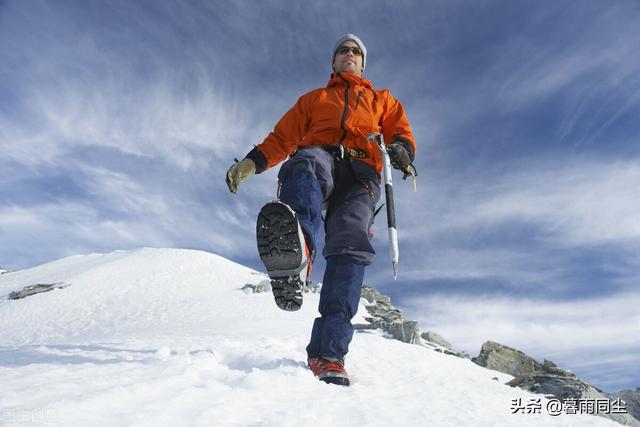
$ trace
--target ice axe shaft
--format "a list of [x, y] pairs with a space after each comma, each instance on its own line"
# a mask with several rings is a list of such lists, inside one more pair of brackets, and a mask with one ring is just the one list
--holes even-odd
[[394, 203], [392, 178], [390, 158], [385, 146], [383, 135], [379, 133], [372, 133], [367, 138], [368, 141], [377, 143], [381, 153], [383, 161], [383, 174], [385, 182], [385, 200], [387, 216], [390, 247], [390, 254], [393, 267], [394, 279], [397, 279], [398, 269], [399, 253]]

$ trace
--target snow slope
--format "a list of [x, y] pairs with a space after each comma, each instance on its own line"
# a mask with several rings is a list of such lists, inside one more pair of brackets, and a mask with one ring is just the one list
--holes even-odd
[[[476, 366], [470, 361], [444, 355], [419, 346], [386, 339], [370, 331], [355, 334], [347, 360], [353, 386], [348, 388], [321, 383], [307, 370], [305, 348], [318, 303], [318, 294], [306, 294], [302, 310], [291, 313], [278, 310], [270, 293], [248, 294], [239, 289], [247, 283], [257, 284], [267, 278], [262, 274], [207, 252], [186, 250], [146, 249], [70, 257], [30, 269], [1, 275], [0, 284], [0, 425], [129, 426], [410, 426], [618, 426], [605, 418], [582, 415], [551, 416], [545, 413], [544, 397], [542, 414], [511, 414], [511, 400], [541, 397], [502, 384], [512, 377]], [[8, 294], [29, 284], [64, 282], [70, 286], [18, 300], [8, 300]], [[362, 305], [356, 322], [364, 323]]]

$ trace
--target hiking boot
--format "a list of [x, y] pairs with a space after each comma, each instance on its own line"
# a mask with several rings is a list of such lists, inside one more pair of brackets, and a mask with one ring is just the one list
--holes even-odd
[[330, 384], [334, 384], [346, 386], [350, 385], [349, 377], [342, 362], [338, 360], [330, 360], [322, 358], [308, 358], [308, 366], [314, 374], [320, 380]]
[[271, 281], [272, 290], [277, 306], [285, 311], [295, 311], [301, 308], [302, 302], [302, 291], [308, 284], [311, 271], [313, 256], [310, 252], [296, 214], [288, 205], [278, 201], [273, 201], [264, 205], [259, 213], [256, 228], [257, 244], [260, 257], [266, 268]]

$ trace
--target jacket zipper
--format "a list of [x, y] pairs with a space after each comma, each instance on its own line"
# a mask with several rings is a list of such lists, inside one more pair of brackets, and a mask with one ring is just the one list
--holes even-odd
[[346, 137], [347, 133], [345, 125], [348, 112], [348, 93], [350, 86], [348, 80], [343, 77], [340, 72], [338, 75], [346, 84], [346, 88], [344, 98], [344, 107], [341, 120], [341, 125], [340, 125], [343, 130], [343, 134], [337, 144], [342, 144], [342, 143]]
[[357, 109], [358, 105], [359, 105], [359, 101], [363, 93], [361, 90], [358, 94], [356, 101], [356, 102], [354, 110]]

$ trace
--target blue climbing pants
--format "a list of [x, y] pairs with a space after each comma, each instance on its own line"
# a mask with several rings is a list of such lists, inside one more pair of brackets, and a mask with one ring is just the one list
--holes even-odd
[[380, 193], [375, 172], [367, 165], [361, 162], [337, 158], [321, 147], [302, 149], [282, 165], [278, 176], [280, 184], [279, 199], [295, 210], [311, 251], [315, 253], [317, 235], [322, 224], [322, 210], [326, 206], [324, 257], [327, 261], [319, 305], [320, 318], [315, 319], [307, 352], [309, 357], [322, 357], [343, 360], [353, 335], [351, 320], [357, 312], [365, 269], [373, 260], [375, 252], [370, 242], [369, 230], [373, 222], [375, 205]]

